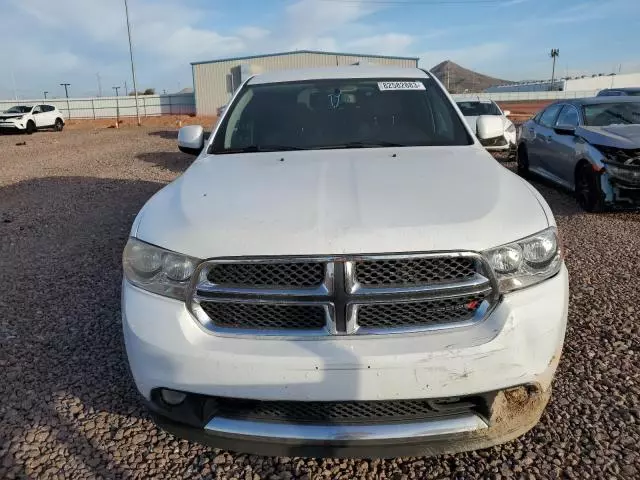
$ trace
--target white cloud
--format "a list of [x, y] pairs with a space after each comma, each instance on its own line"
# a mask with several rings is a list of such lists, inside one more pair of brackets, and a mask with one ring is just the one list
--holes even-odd
[[285, 8], [285, 19], [282, 31], [286, 32], [283, 40], [286, 40], [285, 48], [302, 49], [343, 50], [342, 45], [359, 34], [370, 31], [369, 27], [358, 22], [380, 10], [382, 6], [374, 4], [342, 2], [325, 2], [318, 0], [301, 0]]
[[411, 35], [396, 33], [388, 33], [386, 34], [376, 35], [353, 40], [346, 43], [348, 49], [366, 53], [376, 53], [390, 55], [407, 55], [407, 49], [414, 43], [414, 39]]
[[509, 0], [502, 4], [501, 3], [501, 7], [509, 7], [521, 4], [530, 0]]
[[260, 40], [265, 38], [269, 36], [271, 32], [268, 30], [260, 27], [252, 26], [248, 26], [242, 27], [238, 30], [238, 35], [249, 40]]

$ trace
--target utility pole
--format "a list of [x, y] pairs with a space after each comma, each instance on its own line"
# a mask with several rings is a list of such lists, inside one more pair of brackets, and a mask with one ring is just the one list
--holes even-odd
[[119, 123], [119, 107], [118, 92], [119, 88], [122, 88], [119, 86], [113, 86], [115, 87], [111, 87], [115, 90], [116, 94], [116, 125], [120, 124]]
[[128, 96], [129, 94], [127, 83], [126, 79], [124, 82], [124, 96]]
[[59, 85], [64, 86], [65, 92], [66, 101], [68, 113], [68, 118], [71, 118], [71, 115], [69, 103], [68, 88], [70, 85], [70, 83], [62, 83]]
[[45, 101], [47, 98], [47, 94], [49, 93], [48, 91], [45, 91], [43, 92], [44, 96]]
[[102, 89], [100, 73], [98, 71], [96, 74], [97, 79], [98, 93], [98, 97], [101, 97], [102, 95]]
[[128, 36], [130, 55], [131, 66], [133, 85], [136, 108], [137, 125], [140, 126], [141, 125], [139, 112], [137, 90], [135, 72], [134, 64], [133, 55], [129, 17], [127, 0], [124, 0], [126, 19]]
[[556, 58], [559, 57], [559, 49], [552, 49], [550, 53], [550, 57], [552, 58], [553, 64], [552, 70], [551, 85], [551, 89], [553, 92], [554, 88], [555, 72]]
[[13, 69], [12, 68], [11, 73], [13, 88], [14, 100], [18, 101], [17, 94], [16, 85], [14, 73]]
[[450, 91], [450, 67], [448, 63], [447, 65], [447, 89], [449, 93]]

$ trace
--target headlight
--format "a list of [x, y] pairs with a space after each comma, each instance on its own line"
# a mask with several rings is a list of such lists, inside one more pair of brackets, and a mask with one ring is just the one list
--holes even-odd
[[130, 238], [125, 248], [123, 256], [123, 267], [125, 278], [134, 285], [151, 292], [176, 299], [185, 299], [185, 294], [193, 273], [200, 260], [195, 258], [169, 251], [146, 243], [134, 238]]
[[501, 294], [536, 284], [554, 275], [561, 269], [562, 257], [558, 242], [557, 230], [554, 226], [524, 239], [483, 252], [484, 256], [495, 273], [498, 281]]
[[513, 123], [510, 123], [506, 129], [505, 131], [508, 133], [516, 133], [516, 129]]

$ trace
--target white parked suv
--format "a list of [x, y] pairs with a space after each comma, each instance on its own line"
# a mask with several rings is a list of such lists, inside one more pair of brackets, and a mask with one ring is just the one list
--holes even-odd
[[63, 129], [65, 122], [64, 118], [60, 111], [53, 105], [22, 105], [14, 106], [0, 113], [0, 129], [6, 130], [21, 131], [30, 134], [34, 133], [37, 129], [50, 128], [60, 132]]
[[493, 100], [477, 98], [478, 99], [461, 100], [457, 101], [457, 104], [473, 132], [477, 134], [477, 121], [480, 116], [488, 115], [498, 117], [502, 123], [502, 131], [496, 137], [490, 138], [485, 138], [480, 140], [481, 144], [489, 151], [494, 152], [506, 152], [515, 157], [517, 142], [517, 133], [515, 125], [507, 118], [510, 114], [509, 110], [503, 111]]
[[[560, 358], [567, 318], [568, 282], [553, 215], [544, 199], [531, 185], [497, 163], [479, 143], [438, 80], [420, 69], [353, 66], [267, 73], [249, 78], [237, 92], [207, 141], [200, 126], [182, 127], [177, 138], [181, 150], [199, 155], [185, 173], [152, 197], [136, 217], [123, 256], [122, 316], [127, 355], [137, 387], [160, 424], [180, 436], [226, 449], [272, 455], [383, 457], [454, 452], [491, 446], [517, 437], [536, 425], [550, 396], [552, 379]], [[491, 116], [479, 118], [481, 137], [488, 138], [503, 127]]]

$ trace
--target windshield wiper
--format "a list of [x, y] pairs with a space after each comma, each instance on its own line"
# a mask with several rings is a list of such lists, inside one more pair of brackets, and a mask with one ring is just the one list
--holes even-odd
[[306, 148], [293, 146], [275, 145], [251, 145], [246, 147], [238, 148], [233, 148], [216, 151], [212, 153], [219, 154], [246, 153], [266, 152], [289, 151], [307, 150]]
[[393, 142], [381, 141], [375, 141], [371, 142], [349, 142], [344, 144], [340, 144], [324, 146], [316, 147], [318, 149], [339, 149], [362, 148], [369, 148], [392, 147], [406, 147], [411, 145], [402, 144]]

